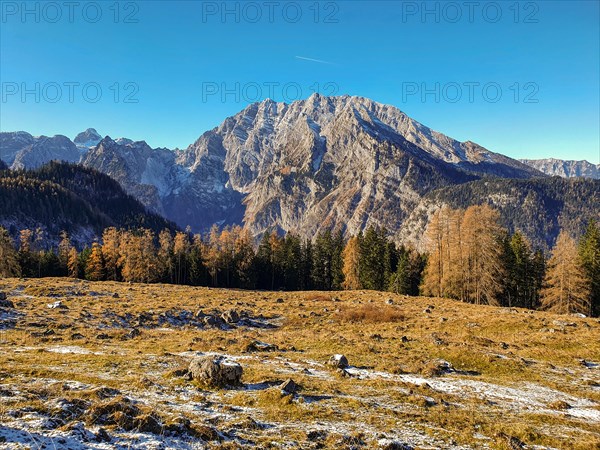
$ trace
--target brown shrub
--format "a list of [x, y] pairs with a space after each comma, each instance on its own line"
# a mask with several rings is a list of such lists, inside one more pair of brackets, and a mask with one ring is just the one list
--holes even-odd
[[336, 316], [338, 320], [343, 322], [364, 323], [376, 323], [397, 322], [405, 320], [404, 315], [394, 307], [384, 305], [367, 304], [353, 308], [347, 308], [339, 312]]
[[329, 295], [321, 293], [309, 293], [303, 298], [307, 301], [320, 302], [328, 302], [332, 301], [332, 297]]

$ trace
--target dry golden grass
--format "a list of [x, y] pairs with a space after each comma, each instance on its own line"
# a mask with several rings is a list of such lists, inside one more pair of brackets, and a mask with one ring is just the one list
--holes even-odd
[[[322, 442], [328, 449], [354, 445], [372, 448], [378, 435], [391, 435], [404, 427], [431, 438], [434, 446], [453, 441], [474, 448], [508, 448], [507, 435], [529, 444], [583, 450], [600, 448], [599, 423], [570, 416], [569, 402], [549, 399], [544, 410], [510, 408], [466, 392], [448, 393], [392, 378], [406, 373], [418, 377], [438, 375], [436, 380], [465, 379], [517, 387], [530, 383], [600, 403], [600, 370], [583, 367], [581, 360], [600, 362], [600, 324], [598, 319], [559, 316], [544, 312], [470, 305], [442, 299], [414, 298], [370, 291], [320, 292], [264, 292], [105, 282], [94, 283], [67, 279], [22, 280], [0, 279], [0, 291], [8, 292], [20, 315], [15, 328], [0, 331], [0, 386], [16, 387], [25, 394], [0, 401], [0, 423], [8, 419], [8, 412], [28, 407], [48, 412], [44, 405], [52, 398], [80, 399], [99, 407], [110, 400], [98, 398], [97, 387], [117, 388], [123, 395], [145, 403], [139, 422], [128, 425], [152, 428], [154, 415], [167, 423], [189, 417], [196, 426], [211, 426], [224, 431], [233, 426], [237, 434], [261, 446], [270, 442], [307, 441], [307, 432], [317, 420], [333, 429], [343, 424], [345, 432], [329, 432]], [[202, 389], [179, 376], [194, 354], [207, 351], [240, 356], [247, 390]], [[198, 311], [247, 311], [252, 318], [271, 323], [275, 328], [236, 327], [226, 330], [165, 323], [137, 327], [141, 335], [127, 338], [130, 328], [119, 325], [123, 317], [133, 320], [148, 312], [154, 317], [188, 311], [192, 314]], [[345, 354], [352, 365], [371, 373], [388, 373], [390, 378], [344, 377], [324, 365], [331, 354]], [[276, 345], [281, 350], [267, 353], [244, 353], [248, 343], [256, 340]], [[295, 397], [283, 395], [275, 386], [290, 377], [303, 388]], [[432, 360], [448, 360], [460, 374], [450, 376], [435, 372]], [[256, 421], [271, 424], [264, 429], [241, 424], [249, 414]], [[199, 411], [172, 409], [177, 401], [184, 405], [198, 405]], [[66, 309], [49, 309], [47, 305], [60, 299]], [[65, 388], [72, 382], [86, 383], [86, 389]], [[575, 326], [558, 326], [554, 320], [571, 322]], [[72, 346], [76, 353], [56, 353]], [[477, 439], [478, 433], [488, 437], [489, 441]]]
[[405, 320], [405, 316], [396, 308], [385, 305], [366, 304], [356, 307], [345, 307], [335, 316], [339, 321], [366, 324], [373, 324], [391, 322], [400, 322]]

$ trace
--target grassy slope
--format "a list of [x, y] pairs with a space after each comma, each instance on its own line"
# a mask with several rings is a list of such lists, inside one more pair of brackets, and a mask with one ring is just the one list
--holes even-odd
[[[307, 430], [317, 428], [329, 431], [323, 442], [326, 447], [343, 448], [358, 444], [370, 449], [384, 436], [435, 448], [508, 448], [508, 435], [528, 443], [557, 448], [600, 449], [600, 368], [586, 368], [580, 360], [600, 362], [600, 321], [524, 310], [470, 305], [442, 299], [412, 298], [370, 291], [277, 293], [222, 290], [176, 286], [115, 283], [93, 283], [64, 279], [26, 280], [0, 279], [0, 291], [6, 291], [21, 315], [14, 329], [0, 331], [0, 388], [15, 388], [30, 394], [0, 402], [0, 425], [9, 419], [9, 412], [31, 404], [46, 412], [43, 406], [52, 398], [81, 398], [90, 390], [65, 390], [62, 381], [77, 381], [93, 387], [110, 386], [143, 403], [166, 422], [181, 414], [191, 418], [194, 423], [207, 423], [230, 436], [232, 449], [246, 439], [254, 445], [298, 441], [307, 446]], [[241, 327], [225, 330], [184, 326], [140, 327], [141, 335], [129, 340], [120, 339], [128, 330], [114, 324], [107, 311], [134, 317], [147, 310], [156, 313], [178, 310], [226, 311], [231, 308], [262, 316], [278, 327], [271, 329]], [[243, 357], [244, 383], [253, 389], [206, 390], [174, 375], [172, 370], [186, 365], [195, 352], [210, 351]], [[344, 377], [321, 365], [335, 352], [347, 355], [356, 377]], [[303, 389], [293, 401], [268, 385], [292, 377]], [[257, 354], [243, 353], [253, 339], [275, 344], [283, 351]], [[449, 361], [460, 373], [433, 376], [431, 360], [439, 358]], [[239, 424], [249, 415], [270, 427], [261, 430]], [[59, 353], [68, 345], [99, 354]], [[60, 299], [69, 309], [49, 309], [46, 305]], [[96, 339], [103, 332], [110, 339]], [[77, 332], [84, 338], [72, 339]]]

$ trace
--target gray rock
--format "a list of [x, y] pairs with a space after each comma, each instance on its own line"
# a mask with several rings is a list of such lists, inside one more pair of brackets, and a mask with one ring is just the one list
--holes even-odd
[[59, 300], [46, 306], [50, 309], [68, 309], [67, 306], [63, 304], [63, 302]]
[[218, 319], [214, 316], [208, 315], [203, 318], [203, 323], [208, 326], [215, 326], [219, 324], [220, 323], [220, 319]]
[[553, 321], [553, 324], [560, 327], [575, 327], [577, 326], [576, 323], [557, 319]]
[[336, 368], [343, 369], [349, 367], [348, 359], [347, 359], [345, 355], [340, 354], [336, 354], [336, 355], [331, 356], [328, 362], [328, 366], [329, 365]]
[[14, 308], [14, 304], [12, 301], [8, 300], [6, 295], [4, 292], [0, 292], [0, 307], [3, 308], [9, 308], [13, 309]]
[[240, 316], [238, 312], [234, 310], [230, 310], [222, 314], [221, 319], [222, 317], [223, 321], [229, 324], [234, 324], [239, 322], [240, 318]]
[[243, 374], [243, 369], [240, 364], [223, 356], [215, 356], [209, 355], [196, 358], [190, 362], [189, 369], [192, 379], [197, 380], [205, 384], [216, 387], [237, 386], [241, 384], [241, 378]]
[[245, 351], [248, 352], [268, 352], [277, 351], [280, 349], [277, 345], [266, 343], [259, 341], [254, 341], [249, 344], [246, 347]]
[[287, 394], [294, 394], [296, 393], [298, 389], [298, 385], [291, 379], [287, 379], [284, 383], [282, 383], [279, 387], [282, 391], [283, 392]]

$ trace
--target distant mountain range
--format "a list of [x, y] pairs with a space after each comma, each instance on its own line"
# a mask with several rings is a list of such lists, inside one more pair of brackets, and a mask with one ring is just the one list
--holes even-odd
[[583, 177], [585, 178], [600, 179], [600, 165], [595, 165], [586, 161], [562, 160], [551, 158], [546, 159], [532, 160], [522, 160], [520, 161], [550, 176], [559, 176], [565, 178]]
[[[475, 189], [479, 194], [470, 196], [470, 202], [502, 203], [502, 198], [520, 209], [523, 199], [506, 194], [529, 184], [515, 184], [509, 180], [547, 179], [544, 168], [512, 159], [490, 151], [471, 141], [460, 142], [421, 124], [394, 107], [360, 97], [326, 97], [315, 94], [308, 99], [287, 104], [268, 100], [252, 104], [214, 129], [206, 132], [185, 150], [153, 149], [143, 141], [103, 138], [92, 128], [80, 133], [73, 142], [63, 136], [37, 138], [23, 132], [0, 133], [0, 157], [14, 168], [38, 167], [53, 158], [78, 163], [109, 175], [150, 210], [160, 214], [182, 227], [191, 226], [194, 231], [206, 231], [211, 225], [244, 224], [256, 237], [270, 228], [309, 237], [325, 229], [338, 228], [353, 234], [371, 225], [384, 227], [400, 239], [417, 240], [436, 202], [450, 202], [447, 195], [433, 195], [442, 192], [463, 195], [461, 190], [451, 191], [457, 186], [494, 180], [496, 192]], [[568, 199], [559, 200], [571, 187], [569, 180], [560, 185], [547, 181], [536, 181], [536, 191], [546, 203], [536, 206], [557, 217], [570, 208]], [[535, 242], [550, 244], [557, 234], [555, 227], [545, 230], [538, 223], [526, 233]], [[590, 192], [597, 192], [598, 183], [583, 180]], [[584, 213], [600, 217], [599, 207], [593, 205]]]

